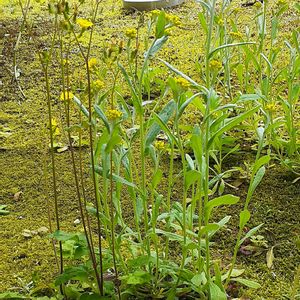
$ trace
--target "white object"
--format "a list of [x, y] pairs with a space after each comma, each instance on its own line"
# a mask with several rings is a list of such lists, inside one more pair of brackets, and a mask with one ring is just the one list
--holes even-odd
[[185, 0], [123, 0], [123, 4], [124, 8], [128, 9], [139, 10], [139, 11], [146, 10], [160, 9], [162, 8], [171, 7], [182, 4]]

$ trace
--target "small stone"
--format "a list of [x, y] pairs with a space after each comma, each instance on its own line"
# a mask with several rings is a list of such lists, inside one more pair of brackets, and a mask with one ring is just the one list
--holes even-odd
[[75, 226], [81, 223], [79, 219], [76, 219], [74, 222], [74, 224]]
[[32, 232], [30, 230], [24, 229], [22, 234], [25, 238], [30, 239], [28, 238], [32, 238]]
[[48, 228], [44, 226], [42, 228], [41, 226], [38, 230], [37, 228], [37, 231], [40, 236], [46, 235], [44, 234], [47, 234], [48, 230]]
[[23, 193], [24, 192], [20, 191], [14, 194], [14, 200], [17, 201], [20, 199]]

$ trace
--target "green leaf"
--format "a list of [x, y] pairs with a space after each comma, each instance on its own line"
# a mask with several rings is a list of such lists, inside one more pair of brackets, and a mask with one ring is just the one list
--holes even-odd
[[248, 198], [249, 200], [252, 196], [255, 190], [261, 181], [265, 173], [265, 168], [263, 165], [257, 172], [253, 180], [250, 184], [249, 190], [247, 196], [247, 201], [249, 201]]
[[240, 96], [238, 100], [238, 102], [245, 101], [250, 101], [257, 100], [261, 99], [261, 96], [257, 94], [244, 94]]
[[202, 94], [202, 92], [200, 93], [201, 92], [197, 93], [192, 96], [185, 101], [180, 107], [178, 111], [178, 118], [180, 118], [186, 108], [194, 99]]
[[192, 84], [194, 86], [198, 88], [206, 93], [208, 93], [208, 89], [206, 87], [202, 86], [197, 83], [192, 79], [188, 76], [177, 69], [167, 62], [163, 60], [158, 58], [158, 60], [162, 62], [164, 64], [171, 70], [178, 75], [182, 77]]
[[7, 215], [11, 212], [7, 210], [6, 211], [7, 205], [0, 205], [0, 215]]
[[168, 36], [162, 36], [154, 42], [154, 43], [146, 53], [144, 55], [146, 60], [147, 59], [153, 57], [161, 48], [166, 42], [168, 40]]
[[89, 113], [87, 109], [80, 100], [81, 99], [78, 99], [75, 95], [73, 99], [73, 100], [79, 107], [82, 112], [87, 118], [89, 117]]
[[225, 195], [221, 196], [209, 201], [205, 206], [205, 213], [207, 214], [207, 218], [209, 219], [211, 212], [214, 207], [216, 207], [224, 205], [229, 205], [236, 204], [239, 200], [240, 198], [236, 196], [232, 195]]
[[246, 209], [240, 212], [240, 218], [239, 225], [240, 229], [244, 228], [244, 227], [247, 223], [249, 220], [251, 215], [249, 211]]
[[156, 189], [157, 185], [159, 184], [162, 178], [163, 173], [161, 169], [158, 169], [155, 173], [152, 179], [152, 188], [155, 189]]
[[259, 169], [262, 166], [269, 163], [271, 157], [268, 155], [267, 155], [260, 157], [255, 163], [253, 169], [253, 174], [256, 174]]
[[[233, 269], [230, 276], [232, 278], [241, 276], [245, 271], [245, 269]], [[227, 272], [225, 272], [227, 273], [221, 276], [221, 280], [223, 281], [227, 279], [229, 275], [229, 271]]]
[[245, 240], [249, 238], [257, 232], [263, 225], [263, 223], [255, 227], [248, 231], [244, 237], [239, 241], [238, 245], [241, 246]]
[[257, 282], [246, 279], [240, 278], [231, 278], [231, 281], [235, 281], [240, 283], [250, 288], [257, 289], [261, 287], [262, 286], [258, 283]]
[[[122, 177], [113, 173], [112, 176], [113, 180], [116, 182], [121, 183], [134, 188], [138, 188], [137, 187], [134, 183], [128, 181]], [[99, 166], [95, 166], [95, 172], [102, 176], [104, 175], [103, 172], [103, 168]], [[106, 175], [106, 178], [110, 178], [110, 173], [109, 171]]]
[[233, 118], [229, 119], [230, 120], [214, 134], [210, 139], [208, 143], [207, 147], [210, 148], [215, 138], [218, 137], [227, 131], [231, 129], [243, 121], [256, 112], [260, 109], [260, 106], [257, 106], [249, 110], [244, 113]]
[[102, 120], [104, 124], [108, 131], [109, 133], [110, 131], [110, 126], [108, 120], [105, 115], [101, 109], [98, 105], [94, 105], [95, 112], [97, 113], [97, 114]]
[[125, 281], [127, 285], [139, 285], [147, 283], [151, 281], [152, 277], [149, 273], [141, 270], [139, 270], [126, 276], [122, 276], [121, 279]]
[[198, 18], [203, 29], [206, 33], [207, 35], [208, 31], [208, 28], [206, 20], [204, 15], [201, 11], [198, 15]]
[[274, 247], [274, 246], [272, 247], [268, 250], [266, 256], [267, 266], [270, 270], [272, 268], [274, 259], [275, 258], [274, 255], [274, 250], [273, 252]]
[[132, 99], [134, 107], [138, 114], [140, 114], [142, 110], [141, 101], [139, 101], [139, 98], [133, 83], [130, 78], [124, 67], [119, 63], [118, 64], [118, 65], [129, 87], [131, 91], [131, 96], [132, 94], [133, 99]]
[[184, 179], [185, 183], [185, 190], [187, 191], [191, 185], [195, 183], [195, 182], [201, 178], [201, 174], [197, 171], [195, 170], [191, 170], [187, 172], [186, 171], [186, 175]]
[[30, 297], [21, 295], [17, 293], [13, 292], [5, 292], [0, 294], [0, 299], [16, 299], [14, 300], [21, 299], [30, 299]]
[[208, 58], [209, 59], [217, 52], [220, 50], [231, 47], [235, 47], [247, 45], [251, 44], [255, 44], [255, 42], [242, 42], [238, 43], [228, 44], [222, 45], [214, 49], [209, 53]]
[[162, 10], [158, 16], [156, 24], [155, 34], [156, 38], [161, 38], [163, 36], [166, 24], [165, 12], [163, 11]]
[[116, 145], [122, 141], [122, 139], [118, 134], [114, 134], [109, 140], [106, 146], [105, 151], [106, 153], [110, 153]]
[[72, 279], [73, 280], [78, 280], [82, 282], [84, 282], [88, 281], [89, 277], [89, 272], [87, 267], [82, 265], [80, 266], [72, 267], [65, 269], [65, 270], [62, 274], [58, 275], [55, 281], [55, 285], [58, 286], [62, 284], [67, 282]]
[[203, 226], [198, 234], [200, 235], [198, 236], [202, 236], [208, 233], [208, 234], [212, 232], [215, 233], [220, 228], [219, 224], [215, 223], [210, 223], [212, 224], [209, 224], [205, 226]]
[[70, 240], [79, 240], [79, 235], [75, 233], [69, 233], [61, 230], [57, 230], [48, 236], [58, 241], [60, 241], [64, 242]]
[[215, 283], [211, 282], [210, 283], [209, 289], [210, 295], [210, 299], [221, 300], [227, 300], [226, 292], [225, 294]]
[[[176, 102], [173, 100], [172, 100], [168, 102], [158, 115], [161, 120], [164, 124], [166, 124], [174, 113], [174, 112], [176, 108]], [[154, 141], [161, 129], [161, 126], [155, 122], [154, 122], [150, 128], [146, 136], [146, 138], [145, 147], [148, 148], [153, 141]]]

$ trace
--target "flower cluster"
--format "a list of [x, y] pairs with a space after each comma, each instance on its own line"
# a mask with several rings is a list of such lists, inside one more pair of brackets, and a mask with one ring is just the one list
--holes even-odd
[[96, 58], [92, 58], [88, 61], [88, 65], [89, 69], [92, 69], [96, 67], [99, 63], [97, 59]]
[[159, 14], [162, 12], [159, 10], [152, 10], [150, 14], [152, 19], [154, 19], [159, 16]]
[[181, 88], [186, 89], [188, 89], [191, 85], [188, 80], [185, 79], [181, 77], [179, 78], [175, 78], [176, 85], [177, 83]]
[[165, 15], [167, 22], [168, 22], [173, 25], [176, 26], [181, 26], [182, 24], [179, 17], [176, 15], [171, 14], [167, 14]]
[[93, 26], [94, 25], [91, 21], [84, 19], [80, 18], [76, 20], [76, 23], [83, 29], [87, 29]]
[[243, 36], [242, 33], [237, 31], [238, 32], [231, 32], [229, 33], [230, 35], [233, 39], [242, 39]]
[[106, 115], [108, 119], [109, 120], [113, 121], [121, 117], [122, 116], [122, 112], [118, 110], [114, 109], [109, 109], [108, 111], [107, 109]]
[[271, 103], [266, 104], [266, 109], [270, 112], [275, 112], [276, 110], [276, 104], [273, 102], [269, 102]]
[[54, 118], [52, 118], [51, 121], [52, 128], [51, 128], [53, 136], [54, 137], [59, 135], [60, 134], [60, 130], [56, 119]]
[[211, 69], [218, 70], [222, 68], [222, 63], [220, 61], [216, 60], [212, 60], [209, 62], [209, 66]]
[[153, 145], [157, 150], [161, 151], [165, 150], [166, 147], [164, 141], [160, 141], [162, 140], [158, 141], [158, 140], [154, 142]]
[[96, 90], [100, 90], [104, 88], [105, 86], [104, 82], [102, 80], [98, 79], [93, 82], [93, 86]]
[[68, 101], [71, 100], [74, 96], [74, 94], [73, 93], [69, 91], [64, 91], [66, 92], [62, 92], [60, 96], [60, 100], [62, 101], [66, 101], [64, 100]]
[[135, 38], [137, 34], [137, 30], [134, 28], [130, 28], [125, 31], [125, 35], [130, 39], [134, 39]]
[[223, 17], [222, 19], [221, 17], [217, 19], [217, 25], [222, 26], [220, 27], [224, 26], [224, 22]]
[[255, 7], [257, 8], [261, 8], [262, 7], [262, 3], [260, 1], [256, 1], [254, 4]]
[[[172, 26], [181, 26], [182, 24], [179, 17], [177, 15], [165, 13], [165, 18], [168, 24]], [[150, 14], [152, 20], [154, 20], [160, 15], [161, 11], [159, 10], [152, 10]]]

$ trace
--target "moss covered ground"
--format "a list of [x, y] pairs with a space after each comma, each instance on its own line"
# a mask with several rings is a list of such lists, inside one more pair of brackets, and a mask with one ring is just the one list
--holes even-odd
[[[0, 292], [9, 291], [24, 291], [29, 290], [33, 282], [36, 289], [47, 292], [56, 272], [56, 268], [52, 245], [46, 234], [39, 234], [25, 238], [24, 230], [36, 231], [43, 226], [49, 229], [47, 201], [50, 201], [50, 219], [54, 228], [54, 223], [51, 184], [49, 169], [50, 162], [47, 135], [47, 115], [43, 76], [32, 41], [26, 33], [22, 35], [19, 47], [16, 53], [17, 67], [20, 71], [16, 82], [13, 67], [13, 51], [21, 23], [21, 16], [17, 1], [0, 0], [0, 146], [0, 204], [7, 205], [8, 215], [0, 217]], [[246, 274], [249, 279], [254, 279], [262, 285], [262, 289], [254, 290], [237, 288], [236, 297], [243, 299], [289, 299], [295, 270], [300, 263], [300, 254], [296, 247], [296, 242], [300, 235], [300, 188], [299, 183], [291, 183], [295, 177], [282, 167], [275, 165], [269, 169], [250, 206], [252, 217], [250, 227], [265, 223], [259, 234], [263, 236], [267, 246], [261, 251], [255, 251], [249, 254], [240, 254], [238, 258], [238, 267], [246, 269]], [[197, 58], [201, 53], [200, 47], [202, 34], [198, 22], [197, 16], [198, 6], [192, 1], [187, 1], [180, 7], [168, 10], [180, 16], [184, 25], [179, 29], [175, 30], [161, 56], [166, 58], [178, 68], [197, 79], [197, 69], [195, 65]], [[104, 1], [101, 5], [103, 9], [97, 18], [97, 27], [92, 50], [92, 55], [97, 56], [104, 43], [113, 39], [124, 38], [124, 29], [137, 25], [139, 13], [123, 11], [121, 2]], [[58, 170], [58, 191], [61, 213], [60, 217], [63, 230], [70, 231], [81, 230], [80, 225], [76, 226], [74, 222], [79, 216], [70, 164], [70, 157], [68, 151], [56, 155]], [[220, 256], [224, 263], [228, 262], [232, 252], [233, 237], [236, 232], [236, 223], [239, 210], [238, 205], [235, 210], [221, 211], [217, 214], [233, 214], [233, 218], [226, 230], [215, 239], [218, 246], [215, 250], [216, 257]], [[47, 35], [47, 13], [45, 4], [33, 2], [30, 10], [30, 14], [35, 23], [35, 32], [44, 42], [46, 47]], [[289, 30], [298, 26], [297, 15], [288, 12], [284, 17], [285, 34], [289, 34]], [[233, 1], [240, 10], [240, 24], [247, 23], [253, 11], [251, 7], [241, 8], [240, 1]], [[274, 246], [274, 258], [273, 268], [268, 268], [266, 262], [266, 252]], [[242, 180], [237, 192], [244, 200], [248, 181]], [[59, 83], [55, 80], [56, 68], [50, 71], [54, 77], [53, 83], [54, 99], [59, 93]], [[236, 158], [240, 165], [244, 155]], [[57, 111], [57, 104], [53, 100], [53, 108]], [[21, 96], [20, 87], [26, 97]]]

